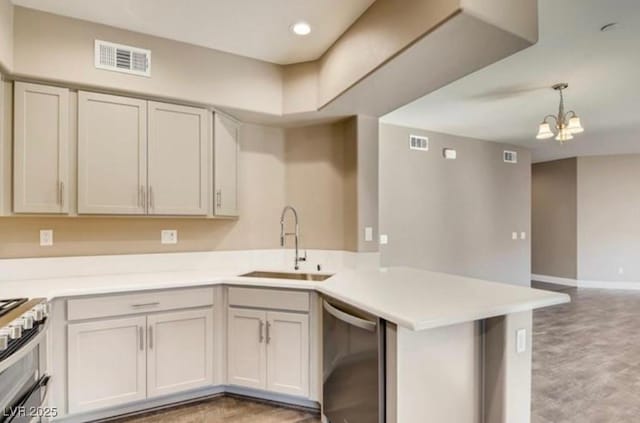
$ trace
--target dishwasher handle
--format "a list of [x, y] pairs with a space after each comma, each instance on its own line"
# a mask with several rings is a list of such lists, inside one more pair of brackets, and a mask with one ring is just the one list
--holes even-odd
[[370, 332], [375, 332], [377, 327], [377, 323], [354, 316], [336, 308], [329, 303], [324, 299], [323, 304], [324, 310], [330, 314], [334, 317], [348, 324]]

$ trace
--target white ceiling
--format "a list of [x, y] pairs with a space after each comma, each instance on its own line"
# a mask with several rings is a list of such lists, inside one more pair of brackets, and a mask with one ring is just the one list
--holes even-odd
[[[488, 140], [517, 144], [532, 149], [535, 162], [573, 156], [597, 154], [640, 153], [640, 32], [640, 0], [539, 0], [540, 37], [537, 44], [459, 80], [382, 117], [384, 122]], [[569, 89], [565, 91], [565, 103], [568, 109], [573, 109], [580, 115], [585, 131], [563, 146], [552, 140], [540, 141], [535, 139], [538, 124], [545, 115], [558, 112], [558, 94], [548, 87], [557, 82], [569, 82]], [[610, 22], [619, 22], [618, 28], [608, 32], [600, 32], [600, 27]]]
[[[13, 0], [14, 4], [30, 8], [193, 44], [280, 64], [287, 64], [314, 60], [321, 56], [334, 42], [375, 0], [157, 0]], [[289, 29], [290, 25], [299, 20], [307, 21], [312, 27], [312, 33], [303, 37], [292, 34]]]

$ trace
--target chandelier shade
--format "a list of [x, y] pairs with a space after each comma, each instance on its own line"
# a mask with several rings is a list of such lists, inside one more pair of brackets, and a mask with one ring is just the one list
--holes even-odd
[[[559, 107], [557, 115], [547, 115], [539, 125], [538, 132], [535, 138], [542, 140], [551, 138], [555, 136], [555, 140], [559, 141], [561, 144], [574, 138], [573, 135], [583, 133], [584, 129], [578, 116], [574, 111], [565, 112], [564, 103], [563, 90], [569, 87], [567, 83], [560, 83], [555, 85], [551, 88], [559, 92], [560, 100]], [[552, 120], [554, 125], [552, 127], [550, 123]]]

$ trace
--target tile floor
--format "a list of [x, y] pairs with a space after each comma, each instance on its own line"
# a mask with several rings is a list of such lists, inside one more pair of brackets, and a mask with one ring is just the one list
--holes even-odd
[[[534, 311], [532, 423], [640, 423], [640, 291], [610, 291], [570, 288], [535, 282], [534, 287], [563, 291], [571, 295], [572, 303]], [[270, 404], [230, 397], [219, 397], [210, 400], [114, 421], [118, 423], [276, 423], [320, 423], [318, 416], [307, 411], [293, 410]]]
[[170, 408], [170, 409], [147, 413], [131, 417], [110, 420], [109, 423], [246, 423], [320, 423], [319, 415], [303, 410], [296, 410], [262, 402], [226, 396], [220, 396], [211, 399]]
[[534, 287], [561, 290], [571, 295], [572, 303], [534, 311], [532, 423], [640, 423], [640, 291], [578, 289], [535, 283]]

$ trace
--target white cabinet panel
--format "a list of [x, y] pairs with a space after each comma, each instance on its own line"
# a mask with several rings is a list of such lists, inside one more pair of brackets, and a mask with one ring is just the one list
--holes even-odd
[[88, 92], [79, 92], [78, 125], [78, 212], [82, 214], [146, 214], [147, 190], [147, 102], [143, 100]]
[[108, 407], [146, 398], [146, 355], [144, 339], [145, 317], [133, 317], [135, 318], [116, 319], [85, 323], [72, 324], [68, 325], [68, 368], [69, 388], [68, 393], [69, 411], [72, 413]]
[[239, 150], [239, 128], [237, 123], [215, 112], [214, 117], [214, 188], [213, 203], [214, 215], [223, 216], [238, 216], [238, 172]]
[[267, 378], [268, 384], [266, 388], [270, 391], [306, 397], [309, 392], [309, 322], [308, 315], [295, 313], [274, 312], [268, 311], [267, 316]]
[[69, 176], [68, 159], [69, 135], [69, 89], [19, 82], [15, 82], [14, 95], [14, 213], [67, 213], [69, 203], [68, 180]]
[[193, 310], [149, 315], [147, 319], [147, 346], [148, 350], [147, 365], [148, 397], [159, 396], [208, 385], [212, 383], [213, 351], [213, 313], [211, 309], [204, 310]]
[[206, 215], [208, 210], [208, 147], [210, 138], [207, 121], [210, 114], [204, 109], [154, 102], [149, 102], [148, 164], [149, 214], [160, 215]]
[[227, 356], [228, 376], [228, 383], [241, 386], [260, 389], [266, 389], [266, 353], [265, 340], [266, 312], [257, 310], [241, 309], [230, 308], [228, 312], [228, 330], [227, 341], [228, 351]]

